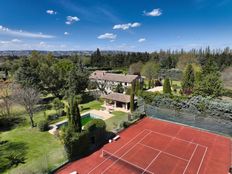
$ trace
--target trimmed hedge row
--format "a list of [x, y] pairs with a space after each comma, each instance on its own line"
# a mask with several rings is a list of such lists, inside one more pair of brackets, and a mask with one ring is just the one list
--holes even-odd
[[82, 157], [98, 147], [104, 144], [107, 138], [106, 125], [104, 121], [100, 119], [94, 119], [85, 124], [83, 131], [79, 133], [75, 131], [72, 127], [68, 126], [64, 131], [63, 137], [62, 137], [67, 155], [68, 159], [71, 161], [79, 158]]

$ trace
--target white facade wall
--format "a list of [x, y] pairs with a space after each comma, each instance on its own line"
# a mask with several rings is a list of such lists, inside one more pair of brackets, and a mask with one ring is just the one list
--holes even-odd
[[126, 90], [127, 88], [131, 86], [131, 83], [123, 82], [108, 81], [102, 80], [93, 80], [93, 79], [90, 81], [96, 82], [100, 84], [104, 84], [106, 85], [105, 90], [108, 94], [109, 93], [113, 92], [113, 88], [114, 89], [121, 83], [123, 88]]

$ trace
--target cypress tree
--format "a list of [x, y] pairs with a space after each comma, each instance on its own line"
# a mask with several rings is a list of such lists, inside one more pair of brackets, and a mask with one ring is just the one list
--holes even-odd
[[136, 80], [135, 90], [135, 94], [138, 95], [139, 90], [140, 92], [141, 86], [140, 81], [138, 80]]
[[80, 132], [81, 132], [82, 125], [81, 121], [81, 117], [79, 109], [78, 102], [76, 98], [77, 97], [72, 96], [69, 102], [68, 113], [68, 118], [69, 126], [73, 127], [75, 131]]
[[195, 77], [194, 70], [192, 64], [188, 64], [184, 73], [182, 84], [182, 89], [184, 94], [191, 94], [193, 91], [195, 81]]
[[130, 111], [133, 112], [134, 110], [134, 103], [135, 89], [135, 81], [133, 81], [132, 84], [130, 98]]
[[166, 94], [171, 94], [171, 88], [170, 81], [167, 77], [164, 81], [163, 89], [163, 93]]

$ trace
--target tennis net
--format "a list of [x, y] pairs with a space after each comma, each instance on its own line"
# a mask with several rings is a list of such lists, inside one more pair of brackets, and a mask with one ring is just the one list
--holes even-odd
[[151, 172], [141, 167], [126, 160], [121, 157], [109, 152], [105, 150], [102, 150], [102, 152], [101, 156], [113, 161], [116, 164], [118, 164], [122, 166], [123, 167], [127, 167], [125, 168], [129, 169], [135, 173], [142, 174], [153, 174], [153, 172]]

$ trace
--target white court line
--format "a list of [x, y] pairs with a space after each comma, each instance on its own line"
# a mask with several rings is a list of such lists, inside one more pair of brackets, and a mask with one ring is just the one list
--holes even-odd
[[[114, 157], [118, 158], [126, 163], [130, 163], [129, 164], [138, 168], [143, 171], [146, 171], [146, 169], [143, 168], [139, 166], [128, 161], [121, 158], [122, 157], [116, 157], [118, 156], [114, 155], [111, 153], [105, 150], [101, 151], [104, 153], [104, 152], [108, 153], [113, 157]], [[153, 172], [147, 170], [147, 172], [153, 174], [155, 174]]]
[[122, 155], [121, 156], [118, 160], [115, 161], [110, 165], [102, 172], [100, 173], [103, 174], [104, 173], [112, 166], [123, 157], [126, 155], [137, 145], [151, 133], [150, 131], [149, 133], [144, 136], [141, 140], [136, 143]]
[[152, 147], [144, 144], [143, 143], [139, 143], [144, 146], [152, 149], [163, 153], [174, 157], [182, 160], [187, 162], [190, 160], [185, 159], [180, 157], [167, 152], [162, 151], [158, 149]]
[[183, 174], [187, 171], [187, 169], [195, 153], [199, 145], [196, 145], [196, 146], [193, 152], [187, 165], [185, 168], [185, 171], [184, 169]]
[[172, 136], [170, 136], [166, 134], [154, 131], [147, 129], [144, 130], [150, 131], [157, 134], [163, 135], [170, 138], [174, 138], [178, 140], [186, 142], [200, 146], [205, 147], [203, 148], [208, 148], [206, 146], [192, 142], [193, 141], [189, 141], [182, 139]]
[[[133, 138], [125, 144], [118, 149], [118, 150], [113, 153], [114, 154], [118, 152], [124, 147], [134, 140], [140, 135], [146, 131], [148, 130], [144, 130], [138, 134]], [[90, 171], [87, 173], [89, 174], [101, 165], [110, 158], [106, 158], [106, 159], [96, 166]]]
[[158, 157], [162, 152], [160, 151], [157, 156], [153, 159], [145, 169], [143, 173], [141, 174], [144, 174], [147, 170], [148, 172], [148, 169], [152, 164]]
[[197, 174], [198, 174], [203, 163], [206, 153], [208, 149], [209, 148], [206, 148], [203, 156], [199, 167], [197, 171]]

